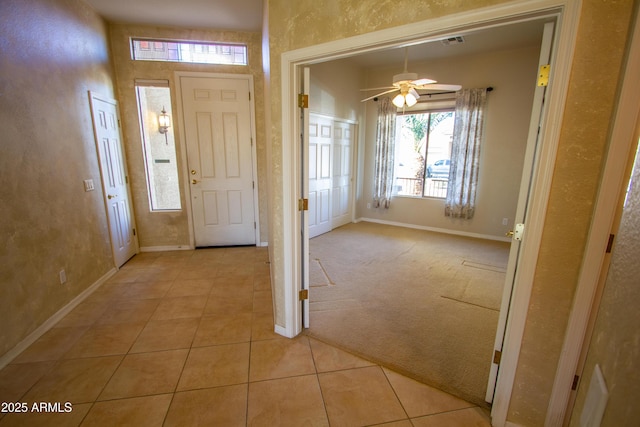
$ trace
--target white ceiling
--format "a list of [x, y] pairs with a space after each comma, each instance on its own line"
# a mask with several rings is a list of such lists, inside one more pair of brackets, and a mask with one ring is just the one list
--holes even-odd
[[[262, 25], [262, 0], [85, 0], [101, 15], [109, 21], [152, 25], [173, 26], [189, 28], [205, 28], [222, 30], [261, 31]], [[414, 45], [409, 48], [409, 62], [455, 56], [478, 54], [485, 52], [540, 44], [544, 20], [531, 21], [495, 27], [491, 29], [463, 34], [464, 44], [445, 46], [439, 41]], [[364, 67], [404, 66], [404, 49], [395, 48], [380, 50], [346, 59]]]
[[[409, 69], [411, 63], [426, 60], [450, 57], [481, 54], [487, 52], [512, 49], [522, 47], [540, 45], [542, 38], [542, 33], [545, 20], [535, 20], [496, 27], [489, 29], [461, 34], [454, 34], [450, 36], [462, 36], [464, 43], [446, 45], [439, 41], [413, 45], [408, 48]], [[391, 48], [360, 55], [346, 59], [363, 67], [383, 67], [387, 65], [398, 68], [401, 73], [404, 63], [405, 48]]]
[[253, 31], [261, 31], [262, 25], [262, 8], [263, 0], [86, 0], [99, 14], [108, 20], [118, 22], [193, 28], [204, 28], [224, 30]]

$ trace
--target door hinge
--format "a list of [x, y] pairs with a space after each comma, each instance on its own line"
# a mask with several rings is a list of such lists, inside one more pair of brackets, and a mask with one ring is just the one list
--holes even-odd
[[255, 221], [254, 224], [254, 229], [257, 229], [257, 225]]
[[580, 377], [579, 375], [575, 375], [573, 381], [571, 390], [577, 390], [578, 385]]
[[501, 351], [499, 350], [494, 350], [494, 354], [493, 361], [494, 364], [500, 364], [501, 358]]
[[298, 94], [298, 107], [301, 108], [308, 108], [308, 104], [309, 98], [307, 94]]
[[252, 181], [252, 188], [255, 189], [255, 181]]
[[129, 183], [128, 178], [128, 176], [125, 176], [125, 183], [128, 184]]
[[133, 235], [136, 236], [136, 229], [134, 228], [131, 230], [133, 231]]
[[515, 240], [520, 241], [522, 240], [525, 228], [525, 225], [521, 223], [517, 223], [519, 224], [516, 224], [514, 230], [508, 231], [505, 235], [509, 237], [511, 237]]
[[613, 244], [614, 243], [615, 235], [610, 233], [606, 249], [606, 253], [611, 253]]
[[308, 209], [308, 199], [304, 198], [305, 199], [299, 199], [298, 202], [298, 210], [301, 211], [307, 211]]
[[548, 63], [547, 65], [543, 65], [541, 66], [539, 71], [538, 76], [537, 86], [548, 86], [550, 69], [550, 65]]
[[308, 290], [306, 289], [302, 290], [300, 290], [299, 295], [299, 299], [300, 301], [307, 300], [308, 298]]
[[249, 100], [251, 100], [251, 92], [249, 92]]

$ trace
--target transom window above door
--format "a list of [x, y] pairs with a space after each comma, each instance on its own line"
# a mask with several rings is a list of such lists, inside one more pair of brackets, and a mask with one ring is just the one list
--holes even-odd
[[224, 65], [241, 65], [246, 66], [248, 63], [247, 50], [247, 46], [242, 44], [221, 43], [194, 41], [178, 41], [145, 39], [131, 38], [132, 59], [137, 60], [215, 64]]

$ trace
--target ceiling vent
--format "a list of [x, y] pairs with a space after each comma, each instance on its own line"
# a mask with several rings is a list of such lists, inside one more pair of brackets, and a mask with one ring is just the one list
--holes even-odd
[[464, 43], [464, 39], [463, 36], [457, 36], [453, 37], [450, 37], [446, 39], [441, 40], [442, 44], [446, 46], [455, 45]]

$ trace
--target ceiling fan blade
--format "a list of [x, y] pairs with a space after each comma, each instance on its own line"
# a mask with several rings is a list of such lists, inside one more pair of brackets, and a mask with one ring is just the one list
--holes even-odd
[[393, 89], [385, 91], [361, 100], [361, 102], [364, 102], [380, 96], [385, 94], [393, 92], [398, 90], [397, 88], [393, 88]]
[[416, 89], [421, 90], [430, 90], [451, 91], [457, 91], [461, 89], [461, 85], [443, 84], [425, 84], [427, 85], [416, 86]]
[[386, 87], [368, 88], [364, 89], [360, 89], [360, 91], [380, 90], [391, 89], [398, 89], [394, 86], [386, 86]]
[[421, 78], [410, 82], [414, 85], [419, 86], [436, 83], [436, 81], [431, 79], [423, 78]]

